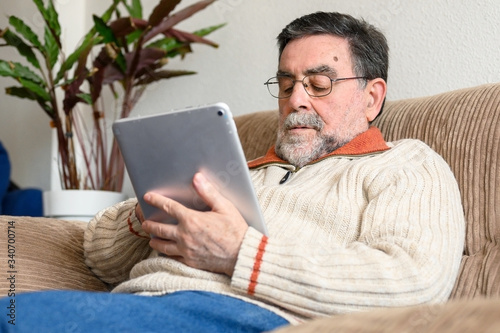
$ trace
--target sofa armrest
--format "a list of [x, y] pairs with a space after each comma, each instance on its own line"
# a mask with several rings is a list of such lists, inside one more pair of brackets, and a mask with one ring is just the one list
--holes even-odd
[[3, 275], [0, 279], [0, 298], [12, 292], [16, 293], [39, 290], [58, 289], [105, 291], [109, 290], [106, 284], [97, 278], [91, 271], [84, 262], [83, 235], [86, 226], [85, 222], [74, 222], [45, 218], [6, 216], [0, 216], [0, 246], [5, 254], [1, 261], [1, 271]]

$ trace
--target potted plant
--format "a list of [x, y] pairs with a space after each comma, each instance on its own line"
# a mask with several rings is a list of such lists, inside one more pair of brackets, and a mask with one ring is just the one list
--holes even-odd
[[147, 86], [161, 80], [195, 73], [182, 70], [172, 71], [164, 68], [170, 58], [183, 57], [192, 51], [191, 43], [201, 43], [216, 47], [217, 45], [203, 37], [223, 26], [216, 25], [190, 33], [176, 29], [176, 25], [210, 5], [216, 0], [203, 0], [173, 13], [181, 0], [160, 0], [147, 19], [143, 18], [143, 9], [140, 0], [113, 0], [108, 9], [100, 16], [93, 15], [94, 26], [84, 37], [76, 50], [66, 57], [62, 49], [61, 30], [57, 13], [52, 0], [45, 5], [43, 0], [33, 0], [44, 21], [43, 41], [25, 22], [15, 16], [9, 16], [9, 27], [0, 31], [0, 36], [5, 42], [4, 46], [14, 47], [26, 61], [24, 64], [12, 61], [0, 60], [0, 75], [15, 79], [20, 85], [6, 88], [7, 95], [34, 100], [50, 118], [57, 137], [58, 169], [62, 190], [74, 190], [78, 189], [121, 192], [124, 178], [124, 165], [116, 141], [108, 144], [106, 128], [106, 115], [112, 107], [103, 101], [103, 90], [108, 86], [111, 94], [120, 105], [117, 118], [128, 117]]

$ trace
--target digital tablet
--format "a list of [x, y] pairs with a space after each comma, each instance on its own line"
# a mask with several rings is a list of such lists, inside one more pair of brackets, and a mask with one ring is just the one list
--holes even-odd
[[133, 188], [146, 219], [167, 223], [177, 223], [170, 215], [144, 202], [143, 197], [146, 192], [155, 192], [175, 200], [189, 208], [201, 211], [205, 211], [209, 209], [193, 188], [192, 182], [194, 174], [201, 171], [218, 189], [222, 195], [233, 203], [246, 221], [248, 225], [267, 235], [267, 231], [251, 180], [245, 157], [239, 139], [236, 126], [228, 106], [224, 102], [205, 106], [195, 107], [148, 116], [124, 118], [116, 121], [112, 126], [113, 132], [122, 153]]

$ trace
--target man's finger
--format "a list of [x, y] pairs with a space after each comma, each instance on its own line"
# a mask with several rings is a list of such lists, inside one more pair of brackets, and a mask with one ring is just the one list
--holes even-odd
[[165, 254], [170, 257], [178, 259], [178, 258], [182, 258], [182, 256], [179, 250], [175, 241], [161, 239], [159, 238], [152, 238], [150, 241], [150, 246], [154, 249], [161, 253]]
[[168, 224], [146, 220], [143, 222], [142, 227], [145, 232], [164, 240], [168, 240], [175, 241], [177, 238], [176, 231], [177, 233], [177, 226], [175, 225]]
[[181, 220], [184, 215], [188, 209], [184, 206], [176, 201], [153, 192], [149, 192], [144, 195], [144, 199], [147, 203], [164, 211], [178, 221]]

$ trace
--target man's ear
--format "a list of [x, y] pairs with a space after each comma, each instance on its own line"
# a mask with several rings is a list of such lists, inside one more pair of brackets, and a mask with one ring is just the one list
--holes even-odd
[[366, 117], [369, 122], [373, 121], [379, 113], [381, 109], [386, 96], [387, 88], [386, 82], [382, 78], [377, 78], [367, 82], [366, 92], [368, 96], [367, 108], [365, 112]]

